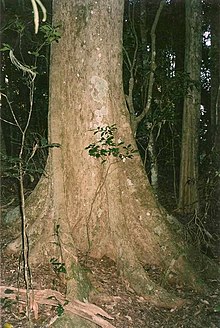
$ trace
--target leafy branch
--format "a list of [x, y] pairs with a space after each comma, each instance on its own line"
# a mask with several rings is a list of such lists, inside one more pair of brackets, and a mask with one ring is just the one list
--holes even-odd
[[100, 158], [102, 160], [102, 164], [107, 161], [107, 159], [111, 156], [112, 156], [121, 160], [122, 160], [124, 163], [126, 159], [131, 159], [137, 151], [133, 148], [131, 144], [125, 145], [124, 141], [118, 139], [118, 141], [115, 141], [115, 134], [117, 130], [116, 124], [110, 125], [112, 126], [96, 127], [98, 128], [92, 131], [94, 131], [94, 135], [98, 135], [99, 137], [97, 141], [98, 142], [92, 143], [84, 149], [88, 150], [89, 155], [96, 158]]

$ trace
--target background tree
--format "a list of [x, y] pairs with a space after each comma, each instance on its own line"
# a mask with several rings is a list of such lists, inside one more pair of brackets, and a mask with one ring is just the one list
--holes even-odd
[[[157, 161], [155, 151], [155, 143], [153, 131], [154, 129], [154, 123], [150, 122], [149, 117], [152, 113], [152, 101], [154, 85], [156, 65], [156, 31], [159, 19], [166, 1], [160, 1], [152, 6], [155, 10], [155, 16], [151, 27], [147, 25], [146, 6], [142, 2], [138, 3], [135, 2], [131, 3], [128, 2], [128, 8], [126, 13], [129, 17], [124, 20], [128, 22], [131, 29], [129, 34], [133, 37], [135, 45], [132, 49], [126, 39], [127, 34], [125, 34], [125, 43], [130, 46], [126, 51], [126, 46], [124, 47], [125, 55], [125, 62], [127, 65], [129, 77], [124, 79], [125, 83], [124, 83], [128, 108], [130, 115], [131, 124], [134, 136], [136, 136], [138, 132], [138, 127], [143, 120], [148, 127], [148, 144], [145, 150], [145, 159], [148, 151], [148, 159], [150, 163], [150, 175], [151, 183], [156, 193], [158, 185], [158, 176]], [[150, 44], [147, 43], [148, 33], [148, 28], [150, 33]], [[137, 16], [141, 16], [141, 21], [137, 20]], [[139, 143], [140, 148], [143, 146]], [[139, 138], [137, 137], [137, 143]]]
[[[209, 212], [211, 218], [216, 218], [215, 220], [211, 220], [211, 224], [210, 225], [211, 231], [215, 233], [217, 230], [217, 235], [220, 231], [220, 227], [218, 218], [220, 214], [220, 176], [219, 172], [220, 154], [220, 119], [219, 121], [220, 113], [220, 26], [219, 22], [220, 18], [220, 3], [217, 1], [208, 2], [211, 13], [210, 25], [211, 29], [211, 93], [211, 147], [208, 149], [212, 149], [211, 160], [209, 163], [209, 172], [212, 173], [211, 183], [210, 184], [212, 189], [213, 195]], [[219, 255], [219, 240], [216, 246]], [[213, 162], [213, 169], [215, 170], [210, 170], [210, 166]]]
[[185, 62], [185, 71], [189, 76], [189, 85], [187, 89], [187, 93], [184, 100], [182, 136], [181, 162], [180, 175], [179, 200], [179, 208], [186, 213], [192, 213], [199, 209], [198, 186], [198, 149], [199, 127], [199, 123], [201, 100], [200, 80], [202, 32], [201, 17], [201, 2], [196, 0], [185, 2], [186, 12], [186, 39]]

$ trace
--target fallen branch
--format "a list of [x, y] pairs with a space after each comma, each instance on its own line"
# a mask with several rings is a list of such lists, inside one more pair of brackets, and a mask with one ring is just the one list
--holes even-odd
[[[30, 291], [30, 309], [33, 310], [34, 315], [35, 319], [38, 319], [38, 304], [43, 304], [47, 305], [56, 306], [61, 305], [64, 309], [65, 312], [69, 312], [79, 316], [94, 323], [103, 328], [116, 328], [103, 318], [113, 320], [113, 318], [101, 308], [93, 304], [89, 303], [84, 303], [80, 301], [76, 300], [72, 301], [68, 301], [60, 292], [50, 289], [45, 289], [43, 290], [34, 290]], [[20, 289], [13, 287], [4, 286], [0, 286], [0, 298], [6, 298], [16, 300], [21, 303], [26, 304], [26, 289]]]

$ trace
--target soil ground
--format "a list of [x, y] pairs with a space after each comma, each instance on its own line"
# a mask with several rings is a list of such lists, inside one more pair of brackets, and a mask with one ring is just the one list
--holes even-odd
[[[205, 295], [198, 295], [191, 291], [184, 291], [180, 287], [176, 289], [176, 293], [181, 297], [189, 301], [179, 309], [168, 309], [158, 308], [145, 301], [143, 297], [138, 296], [134, 292], [118, 274], [114, 262], [106, 258], [99, 260], [88, 258], [86, 262], [86, 267], [90, 278], [94, 288], [93, 296], [90, 301], [103, 309], [114, 318], [110, 323], [117, 328], [170, 328], [178, 327], [191, 328], [195, 327], [208, 328], [215, 328], [220, 327], [220, 304], [219, 299], [220, 291], [216, 281], [212, 281], [209, 293]], [[1, 247], [2, 251], [1, 264], [1, 286], [12, 286], [22, 288], [24, 287], [24, 281], [22, 271], [20, 267], [18, 256], [7, 256], [4, 252], [4, 247], [12, 237], [9, 229], [1, 229]], [[40, 266], [32, 270], [32, 281], [34, 289], [54, 289], [64, 293], [65, 287], [60, 278], [60, 274], [56, 274], [51, 267]], [[21, 306], [18, 302], [7, 299], [1, 299], [1, 328], [7, 322], [11, 323], [14, 328], [23, 328], [28, 327], [28, 322], [24, 312], [25, 308]], [[39, 305], [38, 320], [33, 319], [34, 327], [41, 328], [49, 327], [51, 320], [57, 316], [57, 307], [45, 305]], [[156, 273], [152, 267], [152, 274], [158, 275]], [[84, 257], [81, 257], [80, 261], [84, 261]]]
[[[214, 328], [220, 328], [220, 287], [217, 281], [209, 281], [210, 289], [206, 295], [199, 295], [192, 291], [185, 291], [182, 286], [175, 286], [175, 294], [188, 301], [180, 308], [165, 309], [153, 306], [142, 297], [138, 296], [120, 276], [119, 276], [114, 262], [107, 258], [99, 260], [91, 258], [86, 258], [82, 255], [78, 258], [83, 264], [87, 272], [93, 286], [93, 291], [91, 299], [89, 301], [106, 311], [113, 319], [109, 321], [115, 328]], [[1, 286], [24, 288], [25, 285], [19, 255], [12, 255], [8, 256], [5, 252], [6, 245], [14, 238], [15, 228], [11, 226], [7, 227], [1, 224], [0, 232], [1, 236]], [[53, 265], [45, 266], [41, 265], [36, 268], [31, 268], [32, 284], [33, 289], [43, 290], [48, 289], [53, 289], [65, 294], [65, 285], [63, 284], [62, 274], [55, 272]], [[13, 301], [8, 298], [3, 298], [1, 301], [1, 328], [7, 322], [13, 325], [13, 328], [24, 328], [29, 327], [27, 318], [25, 315], [25, 306], [17, 301]], [[56, 306], [46, 305], [39, 305], [37, 320], [32, 314], [32, 320], [35, 328], [47, 328], [57, 315], [60, 309]], [[158, 270], [155, 268], [146, 268], [154, 280], [158, 281]], [[2, 214], [8, 211], [10, 206], [15, 204], [16, 201], [8, 207], [2, 201]], [[9, 194], [13, 193], [12, 189]]]

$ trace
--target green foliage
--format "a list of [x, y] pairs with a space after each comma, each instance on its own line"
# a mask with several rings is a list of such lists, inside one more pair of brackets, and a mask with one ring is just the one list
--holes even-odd
[[88, 150], [90, 156], [101, 159], [102, 163], [106, 162], [108, 157], [112, 156], [119, 159], [124, 161], [127, 159], [131, 159], [137, 151], [133, 148], [131, 144], [125, 145], [124, 141], [118, 140], [116, 143], [115, 138], [115, 134], [117, 130], [117, 128], [115, 124], [114, 124], [110, 126], [98, 127], [98, 128], [94, 130], [94, 135], [99, 135], [99, 139], [94, 143], [93, 143], [89, 145], [84, 149]]
[[218, 303], [214, 308], [214, 312], [216, 313], [220, 313], [220, 303]]
[[17, 302], [17, 301], [12, 300], [8, 298], [1, 298], [0, 304], [1, 304], [2, 309], [8, 309], [10, 310], [13, 305], [18, 303]]
[[[3, 168], [2, 177], [14, 178], [18, 179], [19, 177], [19, 163], [21, 162], [19, 158], [17, 157], [9, 156], [1, 154], [1, 161]], [[36, 176], [43, 174], [44, 170], [43, 168], [37, 167], [35, 163], [33, 162], [29, 162], [25, 163], [24, 161], [23, 166], [24, 175], [29, 176], [29, 177], [32, 183], [34, 181]]]
[[[63, 305], [59, 303], [56, 307], [56, 309], [55, 309], [57, 314], [59, 317], [63, 315], [65, 308], [64, 310], [64, 306], [68, 304], [70, 302], [67, 300], [65, 300], [63, 304]], [[55, 296], [49, 296], [48, 299], [53, 299], [57, 300]]]
[[59, 29], [61, 25], [54, 25], [54, 26], [48, 23], [45, 23], [45, 24], [41, 26], [39, 30], [44, 34], [45, 43], [46, 45], [50, 45], [53, 41], [58, 42], [61, 37], [61, 31], [60, 33]]
[[12, 49], [10, 45], [6, 43], [3, 43], [3, 46], [0, 50], [2, 52], [6, 51], [10, 51]]
[[[53, 147], [59, 147], [59, 144], [48, 144], [47, 139], [47, 120], [48, 100], [49, 46], [52, 41], [57, 41], [61, 35], [58, 31], [58, 26], [53, 27], [49, 21], [42, 26], [38, 34], [33, 34], [33, 9], [29, 1], [25, 7], [20, 6], [15, 3], [9, 2], [4, 10], [2, 25], [2, 45], [0, 50], [2, 53], [2, 65], [3, 69], [2, 90], [6, 96], [2, 98], [2, 129], [3, 139], [5, 143], [5, 153], [1, 156], [3, 168], [1, 172], [3, 177], [15, 178], [19, 178], [19, 164], [22, 164], [23, 175], [26, 187], [28, 183], [36, 182], [43, 173], [48, 153], [48, 148]], [[21, 144], [21, 135], [25, 130], [25, 137], [22, 160], [19, 160], [19, 155]], [[33, 76], [29, 76], [30, 70], [37, 76], [33, 82]], [[48, 11], [50, 6], [48, 2]]]
[[[29, 50], [28, 53], [37, 57], [40, 55], [40, 51], [42, 47], [51, 45], [54, 42], [59, 42], [59, 41], [61, 37], [61, 31], [58, 29], [62, 26], [60, 25], [53, 25], [47, 22], [41, 26], [39, 30], [41, 34], [33, 45], [35, 48], [35, 50]], [[18, 20], [15, 20], [8, 24], [5, 28], [6, 31], [7, 29], [16, 31], [21, 37], [24, 32], [26, 27], [24, 22], [23, 22], [19, 20], [20, 24], [18, 26]], [[13, 49], [13, 47], [7, 43], [3, 43], [3, 47], [0, 50], [1, 51], [8, 51], [12, 49]], [[43, 35], [43, 39], [42, 41], [42, 37]], [[13, 28], [11, 27], [16, 26]]]
[[1, 157], [2, 173], [2, 177], [7, 177], [18, 178], [19, 174], [18, 169], [19, 171], [19, 163], [20, 161], [18, 157], [8, 156], [1, 153]]
[[17, 15], [13, 16], [15, 17], [9, 19], [7, 22], [7, 24], [3, 27], [3, 31], [10, 30], [16, 32], [20, 34], [23, 34], [25, 30], [26, 25], [24, 20], [20, 17]]
[[50, 261], [50, 262], [53, 267], [54, 272], [57, 273], [66, 273], [65, 263], [62, 263], [58, 261], [59, 260], [55, 258], [51, 258]]
[[56, 312], [59, 317], [63, 315], [65, 309], [64, 308], [65, 305], [69, 303], [68, 299], [67, 301], [66, 299], [63, 305], [62, 304], [58, 304], [56, 308]]
[[[31, 140], [26, 140], [25, 148], [24, 157], [22, 161], [23, 175], [30, 178], [31, 183], [35, 181], [35, 179], [40, 177], [44, 172], [44, 166], [41, 165], [41, 161], [46, 162], [47, 152], [47, 148], [60, 147], [60, 144], [54, 143], [48, 144], [47, 139], [38, 135], [38, 142], [35, 138], [35, 146], [30, 146], [28, 142]], [[19, 165], [21, 161], [18, 156], [10, 156], [6, 154], [0, 153], [1, 157], [2, 177], [7, 178], [14, 178], [19, 179]], [[36, 161], [34, 156], [37, 157]]]
[[63, 315], [64, 311], [64, 307], [60, 304], [58, 304], [56, 308], [56, 312], [59, 317], [62, 315]]

